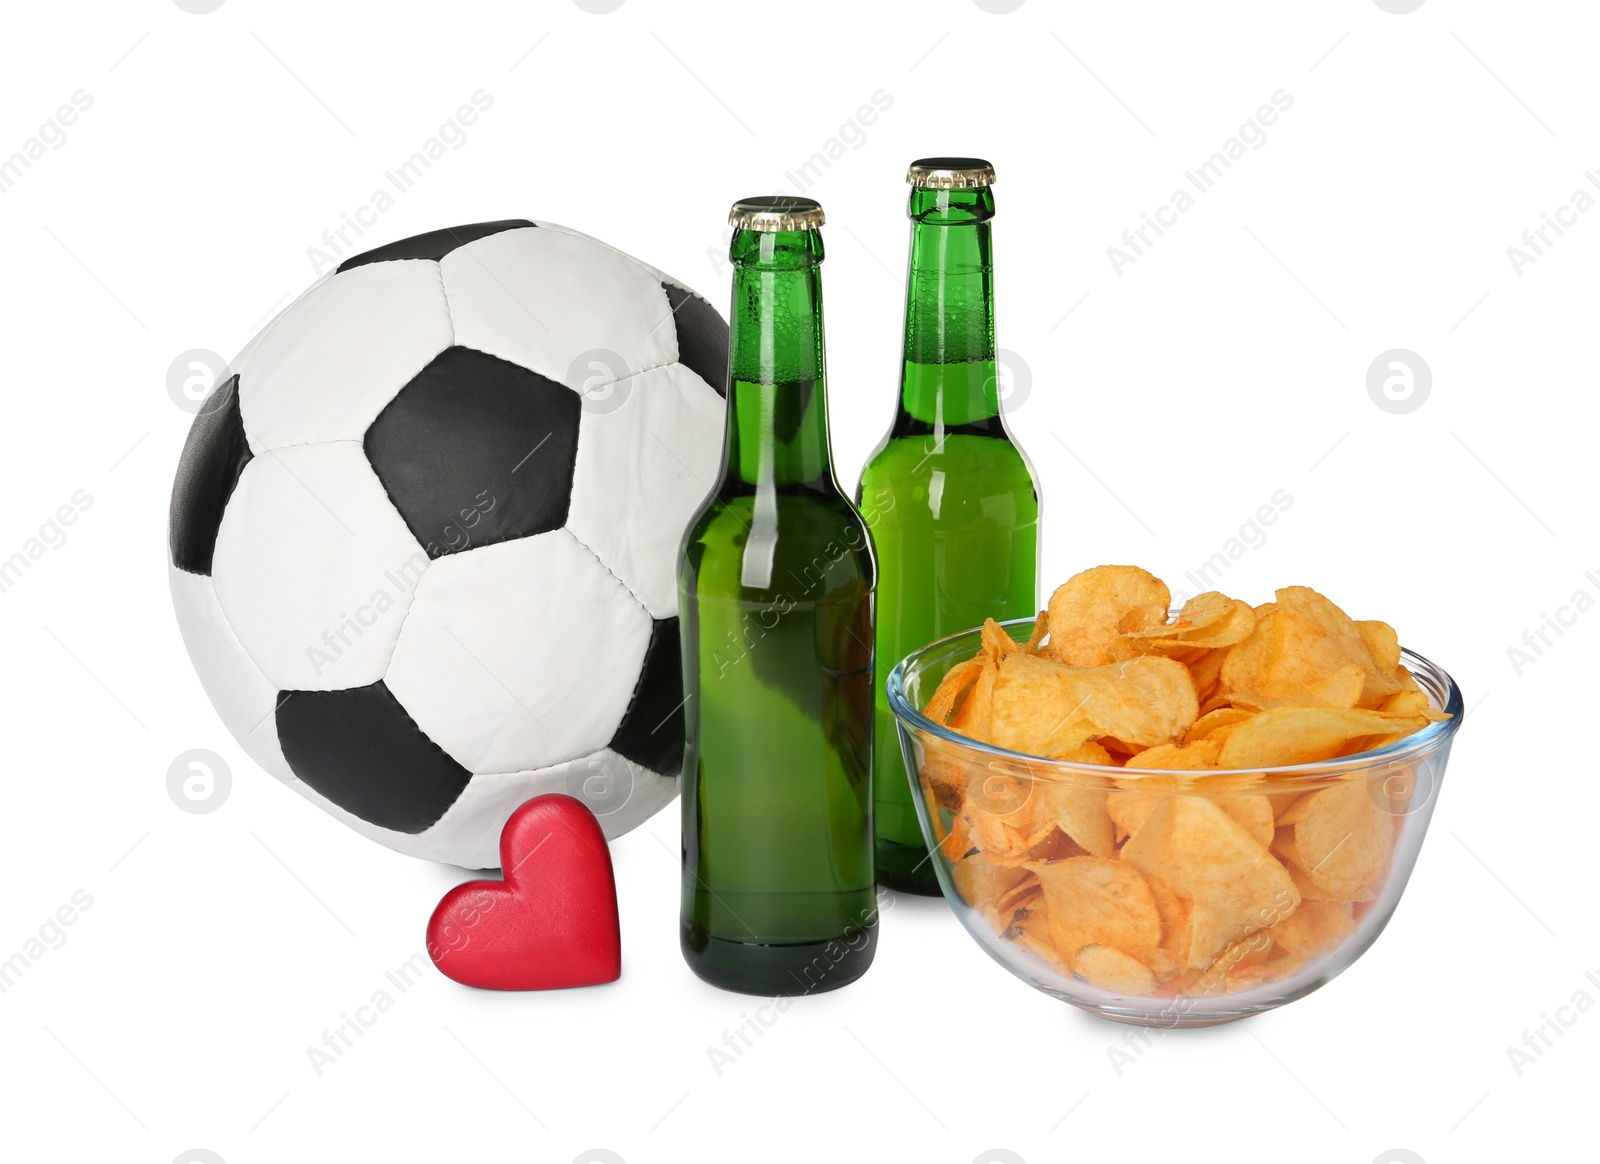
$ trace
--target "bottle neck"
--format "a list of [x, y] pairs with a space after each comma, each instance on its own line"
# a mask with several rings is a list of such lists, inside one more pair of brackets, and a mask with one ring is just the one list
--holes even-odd
[[909, 208], [912, 228], [907, 290], [903, 378], [897, 429], [936, 434], [959, 428], [1001, 431], [996, 359], [991, 232], [994, 203], [990, 187], [972, 189], [912, 189]]
[[723, 491], [736, 495], [778, 485], [827, 489], [833, 482], [827, 421], [820, 265], [824, 254], [819, 232], [814, 230], [786, 232], [737, 231], [729, 251], [734, 268], [730, 333], [730, 369]]

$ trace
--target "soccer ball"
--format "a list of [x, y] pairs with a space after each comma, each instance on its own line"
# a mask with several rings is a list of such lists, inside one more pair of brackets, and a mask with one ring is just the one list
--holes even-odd
[[557, 790], [583, 799], [612, 838], [641, 823], [675, 795], [683, 757], [682, 682], [674, 575], [680, 535], [715, 478], [722, 441], [728, 326], [705, 300], [655, 269], [580, 233], [545, 222], [501, 221], [427, 233], [347, 259], [271, 321], [232, 363], [195, 418], [178, 468], [170, 510], [171, 589], [183, 638], [204, 687], [237, 742], [265, 769], [356, 830], [400, 852], [477, 869], [498, 864], [498, 834], [511, 811], [532, 796]]

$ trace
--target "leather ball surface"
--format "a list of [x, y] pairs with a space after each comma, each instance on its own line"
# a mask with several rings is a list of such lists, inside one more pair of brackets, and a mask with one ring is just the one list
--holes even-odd
[[435, 231], [347, 259], [271, 320], [233, 362], [194, 420], [175, 479], [169, 521], [170, 585], [183, 637], [206, 692], [237, 741], [263, 768], [360, 832], [400, 852], [475, 869], [497, 865], [500, 830], [515, 807], [540, 793], [563, 792], [582, 800], [612, 838], [639, 824], [675, 796], [684, 746], [675, 574], [679, 538], [716, 475], [722, 442], [728, 327], [708, 302], [655, 269], [584, 235], [546, 222], [506, 221]]

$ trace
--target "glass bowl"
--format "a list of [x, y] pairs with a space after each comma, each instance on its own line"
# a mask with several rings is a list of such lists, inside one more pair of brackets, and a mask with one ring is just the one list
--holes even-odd
[[[981, 631], [974, 629], [935, 642], [901, 660], [885, 681], [920, 822], [945, 897], [972, 936], [995, 960], [1036, 989], [1106, 1018], [1145, 1026], [1196, 1027], [1237, 1020], [1305, 996], [1345, 970], [1373, 943], [1393, 913], [1417, 858], [1463, 712], [1462, 695], [1447, 672], [1408, 650], [1401, 658], [1436, 708], [1451, 715], [1391, 745], [1329, 761], [1254, 770], [1159, 771], [1097, 766], [1026, 755], [977, 742], [927, 718], [920, 710], [949, 670], [978, 652]], [[1026, 642], [1033, 619], [1003, 624], [1014, 640]]]

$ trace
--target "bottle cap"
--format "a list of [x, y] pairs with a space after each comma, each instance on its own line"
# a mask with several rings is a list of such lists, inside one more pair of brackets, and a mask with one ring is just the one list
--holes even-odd
[[768, 232], [813, 230], [823, 225], [825, 220], [822, 206], [812, 199], [783, 195], [748, 197], [735, 202], [730, 210], [728, 222], [734, 229]]
[[967, 157], [930, 157], [916, 160], [909, 166], [906, 182], [917, 188], [958, 189], [985, 187], [995, 184], [996, 178], [993, 166], [987, 160]]

